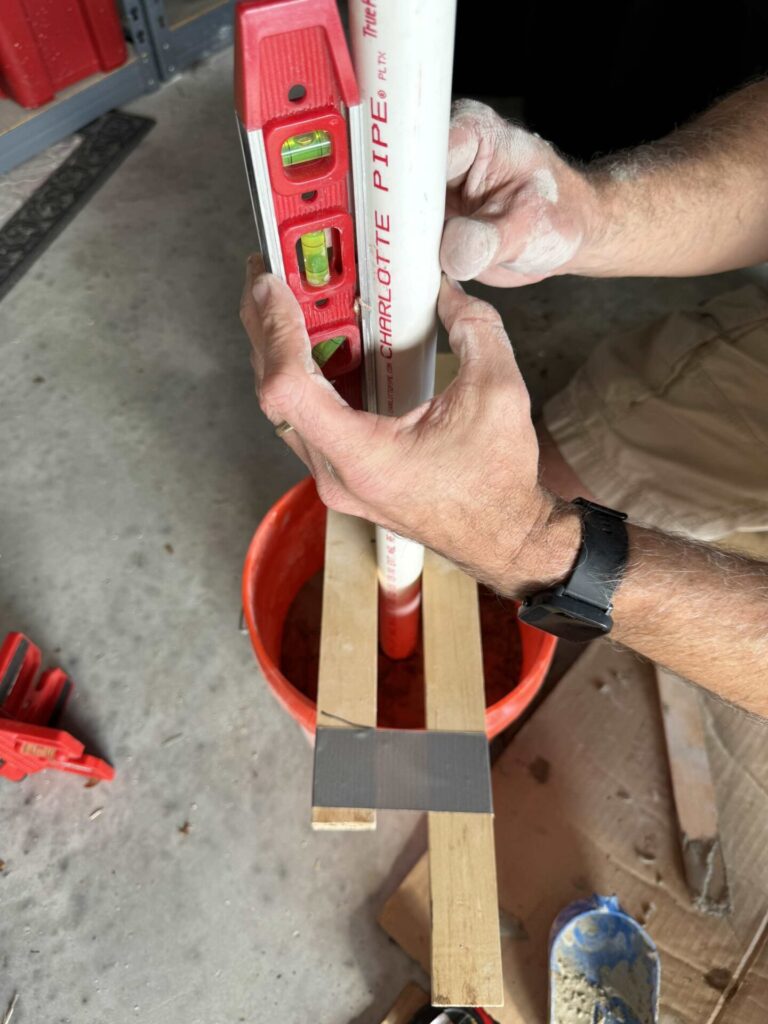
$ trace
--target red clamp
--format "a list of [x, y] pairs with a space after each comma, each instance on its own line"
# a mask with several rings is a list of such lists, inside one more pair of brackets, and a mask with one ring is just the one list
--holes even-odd
[[41, 651], [25, 636], [17, 631], [8, 634], [0, 649], [0, 777], [20, 782], [27, 775], [51, 768], [82, 775], [95, 779], [109, 781], [114, 778], [114, 769], [104, 760], [85, 754], [84, 745], [68, 733], [56, 728], [57, 721], [73, 688], [73, 683], [61, 668], [47, 669], [38, 677], [41, 661]]

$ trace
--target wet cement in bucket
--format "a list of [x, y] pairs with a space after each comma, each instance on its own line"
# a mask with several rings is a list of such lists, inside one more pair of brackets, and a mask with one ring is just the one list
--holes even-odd
[[[486, 588], [480, 587], [479, 595], [486, 697], [486, 706], [496, 703], [514, 689], [520, 677], [521, 661], [521, 643], [514, 602], [505, 600]], [[288, 613], [283, 632], [280, 666], [283, 675], [311, 700], [316, 701], [322, 593], [322, 572], [318, 572], [301, 588]], [[379, 694], [378, 727], [383, 728], [425, 728], [425, 716], [422, 649], [420, 644], [411, 658], [396, 662], [379, 653]]]

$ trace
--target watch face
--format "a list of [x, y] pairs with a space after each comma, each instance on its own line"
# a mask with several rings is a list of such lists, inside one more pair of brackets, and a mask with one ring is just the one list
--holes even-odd
[[554, 635], [573, 642], [588, 642], [608, 632], [611, 624], [610, 619], [606, 621], [597, 621], [580, 617], [571, 611], [567, 613], [555, 604], [543, 601], [532, 604], [523, 604], [519, 611], [519, 618], [527, 624]]

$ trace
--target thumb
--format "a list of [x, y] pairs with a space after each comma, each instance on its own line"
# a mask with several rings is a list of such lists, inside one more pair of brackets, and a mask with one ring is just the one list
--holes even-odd
[[489, 284], [500, 284], [499, 273], [504, 275], [504, 283], [531, 283], [553, 274], [572, 258], [581, 240], [581, 234], [566, 223], [549, 196], [553, 193], [547, 188], [554, 179], [549, 169], [543, 168], [537, 171], [530, 182], [514, 190], [506, 197], [495, 197], [471, 216], [457, 216], [448, 220], [444, 228], [440, 252], [441, 265], [446, 274], [458, 280], [480, 279]]
[[479, 214], [473, 217], [459, 216], [451, 218], [445, 223], [440, 250], [440, 260], [442, 268], [449, 277], [462, 281], [476, 278], [496, 263], [502, 244], [502, 233], [494, 219], [485, 219]]
[[258, 332], [263, 341], [264, 349], [264, 375], [276, 374], [286, 369], [311, 373], [316, 369], [311, 353], [311, 348], [301, 307], [287, 284], [272, 274], [260, 274], [253, 283], [251, 289]]
[[264, 274], [255, 281], [252, 292], [262, 340], [264, 368], [259, 395], [261, 406], [266, 416], [275, 424], [285, 421], [296, 430], [307, 446], [336, 463], [352, 450], [363, 450], [376, 425], [376, 417], [350, 407], [324, 376], [312, 357], [310, 344], [301, 308], [292, 292], [284, 282], [272, 275]]

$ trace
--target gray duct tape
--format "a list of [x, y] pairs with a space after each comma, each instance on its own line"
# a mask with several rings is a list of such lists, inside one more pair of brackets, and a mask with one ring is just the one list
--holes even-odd
[[488, 742], [484, 733], [468, 732], [390, 730], [365, 728], [320, 728], [316, 731], [313, 792], [313, 806], [378, 809], [399, 809], [485, 813], [492, 813]]

